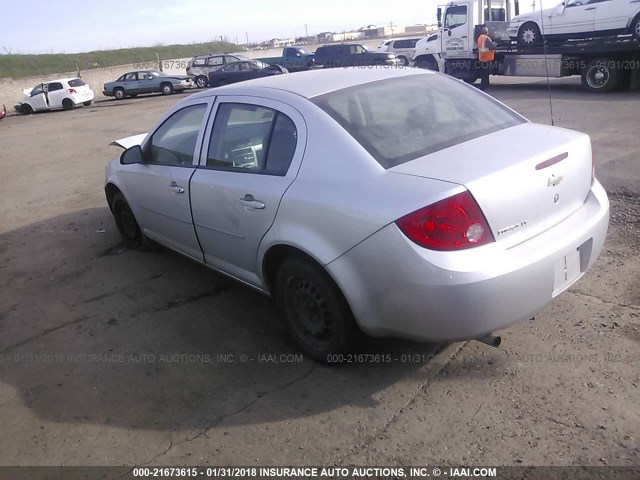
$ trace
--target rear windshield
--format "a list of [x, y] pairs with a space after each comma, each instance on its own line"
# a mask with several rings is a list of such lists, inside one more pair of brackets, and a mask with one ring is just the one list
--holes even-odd
[[440, 74], [422, 74], [394, 78], [360, 85], [335, 91], [310, 100], [331, 116], [383, 166], [387, 169], [457, 144], [526, 122], [526, 120], [503, 105], [462, 82]]
[[73, 79], [68, 82], [70, 87], [78, 87], [86, 85], [86, 84], [83, 80], [79, 79]]

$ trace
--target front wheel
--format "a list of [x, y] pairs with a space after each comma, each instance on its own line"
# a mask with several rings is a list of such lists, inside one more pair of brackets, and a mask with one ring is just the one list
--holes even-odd
[[66, 110], [72, 110], [75, 106], [74, 102], [71, 99], [67, 98], [63, 100], [62, 105], [63, 109]]
[[127, 247], [133, 249], [141, 249], [145, 244], [143, 235], [135, 217], [122, 193], [116, 193], [113, 198], [112, 203], [112, 210], [116, 225]]
[[409, 64], [409, 60], [404, 56], [398, 56], [399, 64], [401, 66], [406, 66]]
[[542, 37], [540, 29], [537, 24], [529, 22], [521, 26], [518, 32], [518, 37], [517, 41], [519, 47], [532, 47], [540, 45], [542, 42]]
[[325, 271], [310, 261], [294, 257], [285, 260], [277, 272], [276, 281], [276, 299], [284, 315], [290, 332], [298, 344], [307, 355], [316, 361], [323, 362], [331, 361], [329, 355], [347, 352], [353, 346], [358, 330], [348, 304], [337, 286]]
[[605, 59], [595, 59], [587, 64], [582, 73], [582, 85], [587, 91], [597, 93], [603, 93], [608, 92], [616, 88], [620, 79], [620, 72], [616, 67], [616, 61]]
[[168, 83], [164, 83], [163, 85], [162, 83], [161, 90], [163, 95], [169, 95], [174, 93], [174, 89], [172, 85]]

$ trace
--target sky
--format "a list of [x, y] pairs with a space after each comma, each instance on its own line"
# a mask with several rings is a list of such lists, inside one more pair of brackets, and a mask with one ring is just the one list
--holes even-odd
[[[196, 43], [210, 41], [225, 36], [232, 42], [246, 43], [247, 34], [250, 42], [258, 42], [272, 38], [283, 38], [316, 34], [325, 31], [339, 32], [373, 24], [380, 26], [392, 24], [398, 25], [435, 24], [437, 6], [444, 4], [446, 0], [400, 0], [396, 2], [377, 0], [323, 0], [299, 2], [280, 0], [131, 0], [117, 3], [97, 1], [59, 0], [55, 2], [36, 0], [24, 4], [10, 0], [0, 0], [0, 17], [4, 20], [0, 29], [0, 53], [75, 53], [97, 50], [180, 43]], [[531, 10], [531, 0], [521, 0], [521, 12]], [[559, 3], [553, 0], [543, 0], [550, 3]]]

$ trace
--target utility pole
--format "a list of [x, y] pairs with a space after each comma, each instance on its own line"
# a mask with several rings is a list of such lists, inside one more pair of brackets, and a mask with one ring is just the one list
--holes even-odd
[[248, 33], [249, 32], [245, 32], [246, 38], [246, 45], [247, 45], [249, 44]]
[[305, 35], [308, 39], [309, 34], [308, 36], [308, 26], [307, 24], [303, 25], [305, 26]]
[[391, 30], [391, 36], [393, 36], [394, 32], [393, 28], [394, 26], [393, 22], [390, 22], [389, 26]]
[[532, 8], [534, 12], [536, 8], [536, 1], [534, 0], [532, 2]]

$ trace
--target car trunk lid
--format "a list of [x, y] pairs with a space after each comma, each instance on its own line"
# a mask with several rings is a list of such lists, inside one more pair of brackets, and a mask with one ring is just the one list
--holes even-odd
[[441, 180], [463, 185], [471, 192], [482, 210], [497, 241], [508, 247], [518, 244], [552, 227], [572, 214], [585, 202], [592, 184], [592, 159], [591, 142], [587, 135], [559, 128], [527, 123], [490, 134], [428, 155], [392, 168], [392, 172]]

